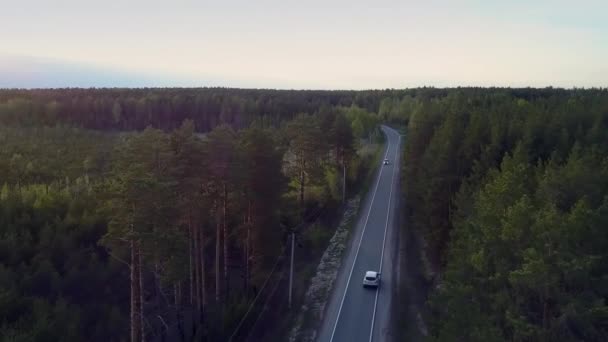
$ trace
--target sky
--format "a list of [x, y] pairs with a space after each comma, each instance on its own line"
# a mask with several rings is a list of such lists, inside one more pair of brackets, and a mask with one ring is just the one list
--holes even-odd
[[255, 88], [309, 89], [368, 89], [428, 86], [445, 87], [465, 86], [544, 87], [608, 87], [608, 0], [522, 0], [500, 1], [483, 0], [317, 1], [217, 0], [213, 1], [99, 0], [0, 0], [0, 88], [191, 86], [217, 86]]

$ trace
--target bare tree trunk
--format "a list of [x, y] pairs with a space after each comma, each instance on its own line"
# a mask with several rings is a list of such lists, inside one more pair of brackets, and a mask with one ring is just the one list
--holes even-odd
[[247, 240], [247, 236], [249, 228], [248, 225], [248, 221], [247, 210], [245, 210], [242, 219], [242, 223], [246, 230], [246, 234], [242, 248], [242, 254], [241, 265], [245, 265], [241, 273], [243, 280], [242, 284], [242, 289], [246, 295], [248, 294], [247, 289], [247, 263], [248, 263], [247, 259], [248, 251]]
[[142, 327], [141, 314], [141, 307], [140, 302], [141, 298], [140, 293], [140, 269], [138, 247], [135, 241], [131, 239], [131, 263], [130, 267], [131, 305], [130, 315], [131, 335], [131, 342], [138, 342], [141, 338]]
[[247, 227], [247, 235], [246, 242], [244, 248], [244, 263], [245, 267], [244, 274], [244, 281], [243, 288], [244, 290], [246, 295], [248, 296], [249, 292], [249, 240], [249, 227]]
[[200, 294], [202, 306], [200, 311], [204, 311], [205, 307], [207, 303], [206, 294], [206, 283], [205, 264], [204, 241], [205, 241], [203, 228], [201, 225], [200, 229], [199, 240], [200, 238], [199, 245], [200, 245], [199, 262], [201, 278]]
[[183, 327], [183, 323], [182, 316], [181, 312], [182, 310], [181, 306], [183, 302], [182, 293], [182, 281], [178, 281], [174, 283], [175, 297], [175, 303], [176, 309], [175, 311], [178, 331], [181, 337], [181, 341], [185, 341], [185, 333]]
[[194, 305], [195, 295], [195, 264], [196, 260], [195, 251], [195, 245], [194, 247], [195, 238], [192, 225], [189, 218], [189, 224], [188, 228], [189, 232], [189, 266], [190, 288], [190, 305]]
[[220, 266], [221, 248], [221, 223], [218, 216], [216, 224], [216, 250], [215, 261], [216, 265], [215, 266], [216, 280], [215, 297], [217, 303], [219, 304], [220, 300], [221, 288], [220, 289], [221, 281], [221, 270]]
[[251, 211], [251, 205], [252, 207], [251, 201], [248, 201], [248, 206], [246, 223], [247, 227], [246, 245], [245, 258], [246, 256], [245, 262], [246, 260], [245, 267], [245, 289], [247, 294], [249, 294], [250, 280], [250, 271], [251, 249], [251, 228], [252, 224]]
[[[161, 282], [160, 273], [160, 268], [158, 258], [155, 258], [154, 267], [154, 283], [155, 292], [154, 290], [155, 298], [155, 303], [157, 312], [162, 312], [162, 297], [164, 296]], [[156, 329], [153, 328], [153, 335], [161, 334], [160, 335], [164, 341], [165, 330], [160, 327], [159, 332], [156, 332]]]
[[300, 173], [300, 205], [301, 215], [304, 216], [304, 201], [305, 181], [305, 173], [303, 168]]
[[346, 164], [344, 160], [342, 162], [342, 203], [345, 203], [346, 199]]
[[548, 306], [547, 297], [549, 297], [545, 294], [549, 291], [547, 291], [547, 287], [545, 284], [541, 297], [541, 301], [543, 304], [542, 324], [543, 329], [547, 329], [548, 315]]
[[225, 297], [227, 298], [229, 294], [230, 289], [228, 267], [229, 252], [228, 250], [229, 238], [227, 223], [227, 213], [228, 195], [227, 186], [225, 182], [223, 185], [223, 204], [222, 213], [223, 235], [223, 242], [224, 264], [224, 275]]
[[199, 227], [196, 227], [190, 223], [192, 225], [193, 235], [194, 253], [193, 251], [194, 267], [195, 286], [194, 293], [194, 302], [196, 305], [196, 310], [200, 310], [201, 305], [200, 300], [200, 286], [201, 280], [200, 267], [199, 269], [198, 264], [200, 249], [200, 245], [198, 237], [200, 233], [199, 231]]
[[340, 159], [340, 147], [336, 145], [335, 153], [335, 157], [336, 163], [338, 163]]
[[140, 316], [139, 318], [141, 330], [141, 342], [145, 342], [145, 329], [144, 324], [143, 293], [143, 287], [142, 264], [142, 256], [140, 244], [138, 240], [137, 245], [138, 264], [139, 282], [139, 310]]

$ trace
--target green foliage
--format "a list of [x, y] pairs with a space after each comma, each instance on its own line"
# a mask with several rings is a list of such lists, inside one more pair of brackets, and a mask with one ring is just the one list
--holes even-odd
[[[266, 259], [263, 255], [277, 255], [280, 248], [279, 244], [281, 232], [279, 228], [278, 220], [281, 197], [285, 190], [286, 179], [281, 171], [282, 165], [283, 151], [277, 148], [272, 131], [255, 128], [250, 128], [240, 132], [239, 139], [239, 146], [243, 155], [242, 167], [244, 186], [244, 199], [247, 203], [246, 208], [251, 212], [251, 230], [253, 237], [251, 235], [253, 259], [260, 260]], [[265, 266], [262, 262], [253, 262], [254, 269], [258, 270]]]
[[305, 211], [306, 190], [309, 185], [318, 185], [322, 182], [323, 172], [323, 165], [327, 162], [326, 153], [329, 147], [328, 142], [324, 137], [317, 117], [301, 114], [292, 121], [286, 128], [286, 132], [289, 142], [289, 148], [285, 157], [287, 175], [293, 179], [298, 195], [300, 211], [303, 215]]
[[372, 134], [377, 134], [378, 127], [379, 121], [378, 117], [374, 114], [362, 108], [353, 105], [353, 106], [347, 108], [343, 108], [344, 115], [346, 116], [351, 123], [352, 128], [352, 132], [354, 136], [361, 139], [365, 139], [370, 138]]
[[[605, 90], [496, 90], [454, 89], [444, 97], [415, 98], [422, 105], [410, 113], [405, 160], [404, 179], [407, 201], [408, 223], [424, 235], [428, 246], [426, 252], [441, 275], [430, 298], [430, 340], [445, 341], [602, 341], [608, 338], [606, 322], [608, 236], [606, 232], [608, 192], [608, 164], [605, 135], [608, 125], [606, 106], [608, 98]], [[385, 101], [382, 106], [384, 115], [390, 115], [394, 101]]]
[[332, 200], [336, 201], [340, 200], [342, 196], [341, 191], [341, 181], [342, 175], [339, 176], [337, 170], [328, 167], [325, 171], [325, 181], [327, 185], [328, 192]]
[[0, 182], [13, 185], [22, 184], [48, 183], [59, 180], [71, 179], [73, 180], [87, 173], [92, 177], [100, 176], [109, 169], [111, 150], [117, 139], [117, 135], [65, 127], [50, 127], [26, 128], [4, 127], [0, 124]]
[[330, 137], [330, 144], [336, 153], [335, 157], [337, 162], [343, 163], [347, 162], [352, 157], [355, 148], [354, 143], [354, 134], [350, 123], [346, 116], [340, 113], [335, 116], [334, 121], [329, 129]]
[[119, 340], [126, 335], [126, 326], [118, 322], [126, 319], [126, 280], [119, 281], [115, 279], [125, 279], [122, 267], [108, 259], [105, 251], [96, 246], [104, 231], [106, 223], [103, 217], [96, 214], [97, 200], [88, 185], [82, 183], [71, 187], [30, 185], [19, 188], [4, 186], [0, 204], [0, 329], [0, 335], [11, 340], [55, 341], [64, 339], [100, 341], [105, 340]]
[[64, 125], [69, 124], [90, 129], [107, 130], [142, 130], [149, 126], [168, 131], [178, 128], [184, 120], [191, 119], [197, 131], [209, 132], [222, 123], [236, 130], [248, 127], [254, 122], [262, 128], [276, 128], [291, 120], [300, 113], [314, 113], [323, 108], [354, 105], [376, 113], [382, 93], [397, 93], [397, 91], [371, 91], [364, 94], [353, 91], [311, 91], [252, 89], [196, 88], [93, 89], [4, 89], [0, 90], [0, 124], [14, 126]]
[[118, 149], [113, 176], [110, 226], [107, 236], [107, 242], [137, 240], [143, 242], [144, 249], [149, 248], [154, 252], [159, 252], [157, 238], [166, 239], [168, 231], [171, 227], [175, 213], [172, 205], [175, 201], [174, 196], [175, 181], [171, 179], [172, 157], [168, 136], [160, 131], [149, 128], [140, 134], [128, 138]]
[[[376, 109], [379, 104], [379, 92], [362, 95], [352, 92], [310, 92], [220, 89], [88, 89], [55, 90], [0, 90], [0, 335], [7, 340], [126, 340], [131, 323], [136, 326], [139, 319], [130, 320], [129, 311], [142, 312], [145, 339], [170, 339], [184, 331], [184, 338], [224, 340], [244, 313], [283, 248], [284, 225], [292, 228], [304, 218], [331, 220], [342, 198], [344, 171], [347, 190], [358, 185], [369, 171], [369, 157], [357, 154], [356, 138], [367, 139], [378, 137]], [[320, 249], [332, 232], [324, 224], [323, 231], [311, 230], [315, 248]], [[111, 131], [106, 133], [75, 128], [84, 127]]]
[[333, 233], [333, 230], [328, 229], [328, 227], [323, 226], [319, 224], [315, 224], [307, 230], [306, 234], [305, 239], [309, 240], [312, 245], [311, 248], [316, 249], [323, 248], [324, 246], [331, 237]]

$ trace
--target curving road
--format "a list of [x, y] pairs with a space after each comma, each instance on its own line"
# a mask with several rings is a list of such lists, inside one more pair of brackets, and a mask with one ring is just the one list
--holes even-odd
[[[375, 180], [360, 211], [360, 216], [354, 232], [350, 247], [345, 257], [326, 310], [317, 341], [328, 342], [385, 341], [389, 339], [390, 310], [391, 298], [397, 277], [394, 273], [393, 261], [396, 257], [396, 244], [397, 230], [394, 219], [399, 193], [398, 189], [400, 148], [401, 139], [398, 132], [384, 125], [382, 129], [387, 138], [384, 157], [390, 160], [390, 165], [381, 165]], [[362, 288], [362, 280], [366, 270], [381, 270], [381, 284], [378, 290]]]

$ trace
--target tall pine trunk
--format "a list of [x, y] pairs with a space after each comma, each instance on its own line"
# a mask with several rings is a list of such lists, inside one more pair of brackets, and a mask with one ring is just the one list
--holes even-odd
[[188, 233], [189, 231], [189, 263], [190, 297], [190, 306], [194, 305], [195, 301], [195, 269], [196, 265], [195, 264], [196, 260], [194, 243], [195, 239], [192, 225], [189, 219]]
[[216, 285], [215, 288], [215, 298], [218, 305], [220, 301], [221, 287], [220, 289], [221, 281], [221, 270], [220, 266], [221, 250], [221, 221], [218, 216], [216, 224], [216, 233], [215, 264]]
[[157, 308], [160, 312], [162, 304], [161, 300], [162, 292], [160, 274], [160, 267], [159, 263], [158, 258], [155, 257], [154, 266], [154, 270], [153, 274], [154, 278], [154, 299], [156, 303]]
[[199, 257], [198, 264], [200, 275], [200, 288], [199, 295], [201, 304], [200, 309], [202, 315], [205, 309], [206, 303], [207, 303], [206, 298], [206, 283], [205, 264], [204, 241], [204, 236], [203, 225], [199, 226], [200, 234], [198, 235], [200, 248], [199, 253]]
[[301, 215], [304, 216], [304, 201], [305, 181], [305, 172], [303, 167], [300, 173], [300, 205]]
[[174, 282], [175, 300], [175, 304], [174, 302], [176, 308], [175, 312], [176, 316], [177, 327], [181, 340], [181, 341], [185, 341], [185, 334], [182, 315], [182, 306], [183, 302], [182, 291], [182, 281]]
[[139, 322], [141, 329], [141, 342], [145, 342], [144, 314], [143, 303], [144, 305], [143, 294], [143, 279], [142, 272], [143, 274], [142, 260], [141, 245], [140, 247], [141, 242], [139, 240], [136, 244], [137, 250], [138, 267], [139, 287], [138, 291], [139, 293]]
[[249, 294], [250, 282], [250, 271], [251, 249], [251, 233], [252, 221], [251, 210], [252, 204], [250, 199], [248, 202], [248, 206], [246, 220], [247, 232], [246, 236], [245, 253], [245, 288], [246, 294]]
[[195, 284], [194, 291], [194, 304], [198, 312], [201, 306], [200, 297], [200, 288], [201, 278], [200, 269], [198, 265], [200, 249], [199, 232], [199, 227], [192, 225], [193, 235], [193, 240], [194, 249], [193, 256]]
[[228, 195], [227, 186], [225, 182], [223, 185], [223, 201], [222, 216], [223, 234], [224, 272], [224, 277], [225, 297], [227, 298], [229, 294], [230, 289], [228, 267], [229, 252], [228, 250], [229, 238], [227, 223], [227, 215]]
[[130, 278], [131, 296], [130, 315], [131, 337], [131, 342], [139, 342], [143, 337], [142, 330], [141, 307], [141, 303], [140, 266], [140, 262], [138, 246], [134, 239], [130, 241], [131, 256]]

